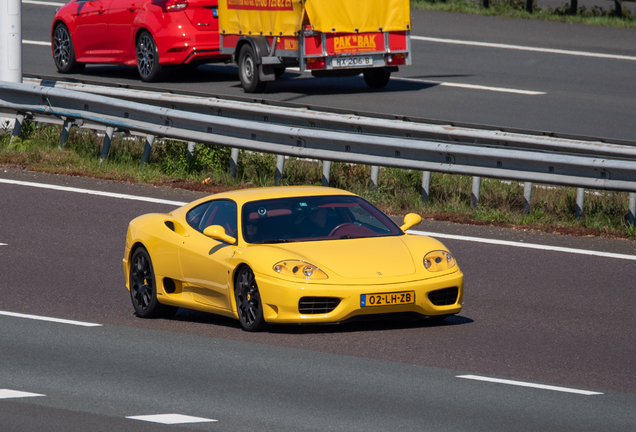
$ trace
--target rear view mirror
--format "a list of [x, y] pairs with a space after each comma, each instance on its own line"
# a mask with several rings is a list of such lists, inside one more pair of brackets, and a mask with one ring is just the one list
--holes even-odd
[[414, 226], [418, 225], [422, 220], [421, 216], [417, 214], [413, 213], [408, 213], [404, 218], [404, 224], [400, 227], [402, 231], [405, 231], [409, 229]]
[[211, 225], [204, 229], [203, 234], [211, 238], [229, 243], [230, 244], [236, 244], [236, 239], [226, 234], [225, 230], [222, 226], [218, 225]]

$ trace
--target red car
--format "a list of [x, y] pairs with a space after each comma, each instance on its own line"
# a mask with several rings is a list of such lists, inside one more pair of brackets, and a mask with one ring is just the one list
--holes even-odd
[[52, 26], [52, 51], [57, 70], [62, 73], [80, 73], [87, 63], [104, 63], [136, 65], [142, 80], [150, 82], [160, 79], [171, 65], [198, 65], [203, 63], [228, 62], [232, 56], [219, 54], [218, 16], [217, 12], [218, 0], [72, 0], [57, 11]]

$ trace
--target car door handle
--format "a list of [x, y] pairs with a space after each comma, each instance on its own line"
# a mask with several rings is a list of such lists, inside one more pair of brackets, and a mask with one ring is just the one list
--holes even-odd
[[100, 14], [100, 15], [104, 13], [105, 11], [106, 10], [102, 7], [100, 7], [99, 11], [98, 9], [98, 14]]
[[135, 4], [132, 4], [129, 9], [130, 12], [133, 12], [137, 10], [138, 9]]

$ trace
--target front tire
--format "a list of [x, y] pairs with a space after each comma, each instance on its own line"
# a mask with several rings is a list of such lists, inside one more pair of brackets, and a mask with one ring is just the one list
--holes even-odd
[[375, 89], [380, 89], [385, 87], [388, 83], [390, 79], [391, 73], [384, 70], [384, 68], [373, 68], [371, 69], [365, 69], [363, 73], [364, 79], [368, 87]]
[[267, 325], [263, 316], [263, 307], [261, 298], [253, 271], [249, 267], [245, 266], [239, 272], [236, 277], [235, 289], [234, 290], [237, 310], [241, 327], [246, 331], [254, 332], [263, 330]]
[[137, 41], [136, 47], [137, 63], [138, 71], [142, 81], [147, 82], [155, 82], [161, 79], [164, 71], [159, 63], [159, 56], [157, 46], [151, 34], [144, 30], [140, 35]]
[[55, 28], [53, 35], [53, 55], [56, 67], [60, 73], [73, 74], [82, 72], [86, 64], [77, 62], [76, 60], [72, 38], [66, 25], [60, 23]]
[[138, 316], [144, 318], [168, 318], [172, 316], [177, 312], [178, 308], [172, 306], [162, 305], [157, 298], [157, 288], [153, 265], [148, 253], [144, 248], [140, 247], [132, 255], [129, 275], [130, 293], [133, 306]]
[[240, 51], [238, 65], [240, 82], [246, 93], [260, 93], [264, 91], [267, 85], [267, 82], [261, 81], [259, 77], [259, 67], [256, 62], [256, 57], [253, 48], [248, 44], [244, 44]]

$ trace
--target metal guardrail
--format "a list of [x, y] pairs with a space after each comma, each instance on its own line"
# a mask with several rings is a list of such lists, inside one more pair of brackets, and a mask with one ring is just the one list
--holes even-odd
[[[147, 140], [143, 158], [146, 162], [155, 136], [283, 155], [334, 161], [420, 170], [425, 172], [423, 180], [431, 171], [474, 176], [473, 196], [479, 200], [479, 178], [486, 177], [571, 186], [584, 188], [630, 192], [630, 218], [636, 213], [636, 162], [634, 148], [615, 144], [565, 141], [566, 152], [559, 148], [559, 140], [554, 138], [514, 136], [516, 148], [510, 148], [506, 141], [501, 147], [478, 143], [488, 131], [472, 138], [472, 143], [456, 143], [454, 137], [462, 133], [465, 140], [471, 139], [469, 131], [445, 130], [446, 141], [437, 140], [421, 138], [404, 130], [428, 133], [436, 127], [395, 121], [389, 124], [373, 119], [347, 117], [352, 124], [337, 116], [276, 107], [277, 120], [284, 117], [288, 123], [296, 118], [296, 124], [307, 122], [309, 118], [324, 119], [322, 123], [337, 124], [348, 131], [323, 129], [317, 124], [302, 127], [275, 123], [267, 116], [258, 121], [222, 116], [217, 112], [210, 114], [154, 106], [97, 95], [52, 87], [1, 82], [0, 87], [0, 111], [17, 116], [54, 117], [64, 122], [63, 135], [73, 125], [106, 130], [108, 143], [115, 129], [147, 134]], [[259, 107], [255, 114], [242, 107], [244, 116], [263, 116], [263, 110], [274, 116], [274, 107]], [[375, 134], [360, 131], [355, 124], [366, 124]], [[328, 163], [324, 163], [324, 172], [328, 181]], [[576, 146], [582, 154], [573, 154]], [[228, 100], [213, 103], [231, 104]], [[235, 103], [230, 108], [240, 111]], [[598, 155], [594, 155], [594, 148], [599, 149]]]

